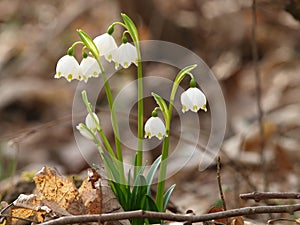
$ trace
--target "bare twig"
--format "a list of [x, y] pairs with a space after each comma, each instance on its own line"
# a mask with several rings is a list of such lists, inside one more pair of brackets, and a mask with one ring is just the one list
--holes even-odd
[[225, 200], [222, 187], [221, 178], [220, 172], [221, 168], [221, 163], [220, 156], [218, 156], [217, 161], [217, 178], [219, 191], [221, 200], [222, 200], [223, 208], [225, 212], [227, 209]]
[[267, 167], [265, 158], [264, 153], [264, 147], [265, 143], [264, 138], [263, 114], [263, 113], [261, 101], [261, 84], [260, 73], [258, 65], [258, 50], [257, 46], [256, 29], [256, 0], [253, 0], [252, 5], [252, 52], [254, 68], [255, 72], [256, 88], [256, 98], [258, 113], [259, 126], [260, 134], [260, 154], [262, 170], [264, 181], [264, 186], [263, 190], [268, 192], [269, 186], [269, 185], [267, 173]]
[[[220, 196], [222, 203], [224, 211], [228, 210], [227, 209], [225, 200], [223, 192], [221, 180], [221, 173], [220, 175], [221, 168], [221, 161], [220, 156], [218, 156], [217, 161], [217, 177], [218, 185]], [[226, 218], [226, 224], [228, 225], [229, 223], [228, 218]]]
[[[29, 218], [23, 218], [18, 216], [14, 216], [6, 214], [0, 214], [0, 218], [11, 218], [24, 221], [32, 223], [37, 223], [37, 221]], [[1, 224], [3, 224], [2, 222]]]
[[240, 198], [245, 200], [250, 199], [254, 199], [252, 200], [258, 201], [268, 199], [300, 199], [300, 193], [294, 192], [251, 192], [253, 193], [240, 194]]
[[191, 222], [189, 223], [207, 221], [217, 219], [240, 216], [257, 214], [274, 213], [287, 213], [292, 214], [296, 211], [300, 211], [300, 204], [296, 204], [292, 205], [272, 206], [266, 206], [248, 207], [219, 212], [207, 214], [199, 215], [191, 215], [171, 214], [159, 212], [143, 211], [144, 210], [131, 211], [115, 213], [96, 215], [87, 215], [67, 216], [63, 217], [43, 223], [39, 225], [58, 225], [79, 223], [92, 222], [97, 222], [99, 218], [102, 222], [107, 221], [114, 221], [126, 219], [137, 218], [160, 219], [162, 220], [184, 222]]

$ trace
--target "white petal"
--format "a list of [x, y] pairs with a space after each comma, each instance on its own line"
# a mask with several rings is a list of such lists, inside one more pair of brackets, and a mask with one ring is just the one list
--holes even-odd
[[78, 63], [74, 57], [73, 56], [65, 55], [58, 61], [56, 67], [56, 71], [55, 78], [65, 77], [68, 81], [70, 81], [74, 79], [78, 79], [79, 78], [80, 68]]
[[[98, 116], [94, 113], [93, 114], [93, 117], [91, 115], [89, 113], [87, 116], [85, 120], [85, 123], [87, 127], [88, 128], [94, 133], [96, 133], [99, 122], [99, 120]], [[98, 123], [96, 124], [94, 120], [94, 119], [92, 118], [94, 117], [96, 121]]]
[[128, 68], [132, 63], [136, 64], [137, 60], [137, 51], [135, 46], [129, 43], [124, 43], [120, 45], [117, 51], [113, 51], [112, 54], [112, 58], [115, 63], [122, 65], [123, 68]]
[[206, 111], [206, 98], [203, 92], [199, 89], [195, 87], [194, 88], [190, 88], [181, 94], [181, 102], [183, 107], [182, 111], [184, 112], [190, 110], [194, 112], [196, 112], [200, 109], [204, 109], [202, 110]]
[[80, 124], [76, 126], [77, 130], [79, 131], [81, 135], [88, 139], [93, 140], [94, 138], [92, 134], [88, 131], [84, 124], [80, 123]]
[[193, 105], [193, 104], [188, 96], [188, 94], [186, 92], [186, 91], [182, 93], [181, 97], [182, 111], [183, 113], [191, 109]]
[[105, 33], [97, 37], [93, 40], [99, 51], [101, 56], [105, 56], [106, 60], [108, 60], [110, 63], [111, 61], [111, 51], [115, 49], [117, 49], [117, 45], [112, 35], [107, 34], [109, 33]]
[[158, 117], [150, 117], [145, 124], [145, 138], [149, 137], [150, 138], [154, 136], [161, 140], [166, 133], [166, 129], [164, 124], [162, 120]]
[[83, 58], [80, 64], [80, 69], [82, 77], [83, 75], [83, 80], [87, 81], [88, 78], [93, 77], [98, 77], [99, 73], [100, 73], [100, 69], [97, 62], [95, 58], [91, 57], [86, 57], [88, 58]]

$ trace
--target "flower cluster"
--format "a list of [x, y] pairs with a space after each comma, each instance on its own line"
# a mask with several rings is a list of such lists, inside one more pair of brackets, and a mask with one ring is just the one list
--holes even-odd
[[[184, 113], [190, 110], [193, 112], [198, 112], [200, 108], [206, 112], [207, 111], [206, 104], [207, 101], [205, 96], [203, 92], [199, 89], [195, 87], [190, 87], [189, 89], [183, 92], [181, 96], [182, 112]], [[145, 138], [151, 138], [155, 135], [160, 141], [165, 135], [166, 137], [166, 128], [162, 120], [159, 118], [154, 114], [153, 116], [148, 119], [145, 125]]]
[[[59, 78], [63, 77], [69, 81], [76, 80], [83, 81], [87, 82], [89, 78], [94, 77], [98, 77], [101, 72], [100, 67], [97, 60], [100, 60], [93, 57], [85, 55], [79, 65], [72, 52], [62, 57], [58, 62], [56, 66], [56, 73], [54, 77], [58, 79]], [[118, 47], [112, 35], [105, 33], [95, 38], [93, 41], [98, 49], [100, 56], [104, 56], [105, 59], [109, 62], [114, 62], [116, 71], [120, 65], [124, 68], [128, 68], [133, 62], [137, 66], [137, 51], [135, 46], [127, 42], [122, 44]]]

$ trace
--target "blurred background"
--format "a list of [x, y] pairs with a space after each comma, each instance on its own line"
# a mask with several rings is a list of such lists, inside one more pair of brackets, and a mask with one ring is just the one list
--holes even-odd
[[[76, 29], [81, 28], [93, 37], [106, 32], [107, 27], [114, 21], [120, 21], [120, 13], [124, 12], [130, 16], [137, 25], [142, 40], [163, 40], [176, 43], [191, 50], [201, 57], [212, 70], [219, 81], [226, 101], [228, 122], [226, 135], [220, 156], [223, 163], [222, 173], [225, 195], [229, 202], [229, 207], [238, 207], [247, 204], [238, 199], [238, 194], [249, 191], [262, 190], [265, 178], [263, 174], [259, 152], [260, 144], [255, 76], [252, 55], [252, 1], [244, 0], [149, 0], [145, 1], [133, 0], [122, 1], [94, 0], [54, 0], [50, 1], [36, 0], [0, 0], [0, 180], [27, 171], [36, 171], [45, 165], [56, 167], [63, 173], [78, 173], [89, 167], [79, 152], [74, 139], [72, 124], [72, 103], [77, 83], [54, 79], [56, 62], [64, 55], [71, 44], [78, 40]], [[300, 163], [300, 33], [300, 4], [298, 0], [257, 0], [257, 24], [258, 66], [260, 70], [262, 89], [262, 106], [264, 113], [264, 148], [269, 189], [273, 191], [300, 191], [299, 171]], [[172, 200], [183, 210], [191, 208], [198, 212], [203, 212], [219, 198], [216, 180], [216, 169], [214, 165], [200, 173], [198, 169], [198, 163], [191, 163], [167, 182], [178, 184]], [[174, 68], [149, 63], [144, 66], [144, 75], [163, 74], [168, 78], [174, 77], [178, 71]], [[111, 80], [114, 95], [127, 82], [135, 79], [135, 67], [119, 72], [121, 81]], [[209, 114], [200, 113], [199, 118], [205, 129], [198, 145], [205, 145], [209, 132]], [[98, 102], [99, 110], [108, 117], [105, 97], [100, 95]], [[147, 100], [145, 106], [145, 118], [150, 117], [154, 104], [153, 100]], [[104, 128], [113, 142], [112, 130], [108, 122]], [[156, 150], [147, 156], [150, 161], [160, 153]], [[122, 30], [116, 29], [115, 36], [121, 35]], [[175, 144], [177, 135], [174, 131], [173, 140]], [[187, 88], [188, 82], [184, 82], [182, 88]], [[80, 49], [76, 54], [80, 58]], [[88, 144], [86, 148], [94, 148]], [[132, 109], [133, 116], [136, 109]]]

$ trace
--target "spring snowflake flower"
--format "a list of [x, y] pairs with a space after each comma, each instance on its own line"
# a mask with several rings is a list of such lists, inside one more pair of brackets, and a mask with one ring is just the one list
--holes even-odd
[[[92, 134], [96, 135], [98, 124], [99, 124], [99, 120], [98, 116], [94, 113], [92, 118], [91, 114], [88, 114], [85, 120], [85, 124], [81, 123], [75, 127], [77, 128], [77, 129], [81, 134], [82, 135], [88, 139], [93, 140], [94, 138]], [[94, 117], [96, 121], [94, 121], [93, 117]]]
[[80, 64], [80, 71], [82, 78], [86, 83], [88, 79], [92, 77], [98, 77], [100, 72], [100, 69], [97, 62], [95, 58], [88, 56], [87, 58], [83, 58]]
[[112, 60], [112, 54], [113, 50], [117, 49], [117, 45], [112, 35], [106, 33], [99, 36], [98, 36], [93, 40], [99, 51], [101, 56], [104, 56], [107, 61], [111, 62]]
[[166, 134], [166, 128], [162, 120], [158, 117], [153, 117], [149, 118], [145, 124], [145, 138], [151, 138], [154, 136], [156, 136], [160, 141]]
[[68, 55], [66, 55], [59, 59], [58, 63], [57, 61], [56, 69], [56, 73], [54, 77], [55, 78], [57, 79], [62, 77], [66, 78], [69, 82], [75, 79], [80, 80], [81, 80], [80, 72], [80, 68], [79, 64], [75, 58], [75, 57]]
[[184, 113], [189, 110], [196, 112], [200, 109], [204, 110], [205, 112], [207, 111], [206, 104], [206, 98], [203, 92], [197, 88], [196, 87], [192, 87], [182, 93], [181, 97], [182, 111]]
[[115, 67], [117, 70], [120, 64], [123, 68], [128, 68], [133, 62], [136, 66], [137, 64], [137, 60], [138, 56], [137, 55], [137, 51], [135, 46], [127, 42], [120, 45], [118, 49], [114, 50], [112, 53], [112, 58], [115, 63]]

